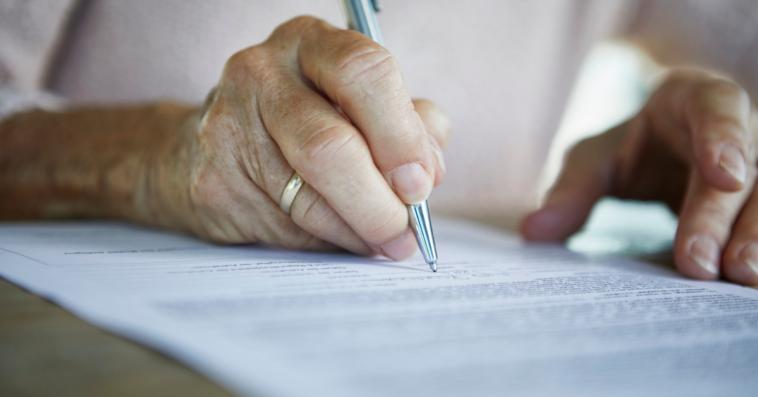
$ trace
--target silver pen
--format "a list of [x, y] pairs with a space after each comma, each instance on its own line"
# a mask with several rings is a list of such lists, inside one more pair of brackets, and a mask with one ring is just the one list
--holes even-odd
[[[343, 8], [348, 24], [349, 29], [355, 30], [364, 34], [383, 46], [383, 41], [379, 29], [375, 13], [380, 11], [379, 0], [342, 0]], [[410, 226], [416, 238], [425, 261], [435, 273], [437, 270], [437, 252], [427, 202], [426, 200], [421, 203], [417, 204], [408, 205], [409, 220]]]

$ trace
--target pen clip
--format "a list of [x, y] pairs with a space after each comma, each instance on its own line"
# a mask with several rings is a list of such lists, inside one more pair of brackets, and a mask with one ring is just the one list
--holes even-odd
[[371, 0], [373, 8], [375, 12], [379, 12], [381, 11], [381, 7], [380, 0]]

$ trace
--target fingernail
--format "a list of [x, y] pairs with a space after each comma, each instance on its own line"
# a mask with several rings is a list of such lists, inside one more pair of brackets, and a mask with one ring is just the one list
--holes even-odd
[[720, 156], [719, 165], [728, 172], [736, 179], [742, 183], [745, 183], [746, 177], [746, 163], [744, 157], [740, 151], [733, 147], [730, 146], [723, 149]]
[[399, 167], [392, 171], [391, 178], [393, 186], [402, 199], [409, 204], [416, 204], [421, 202], [426, 199], [430, 192], [432, 187], [432, 182], [430, 176], [422, 166], [418, 163], [411, 163]]
[[701, 267], [708, 272], [714, 275], [718, 274], [717, 262], [720, 248], [716, 242], [712, 237], [706, 235], [696, 236], [690, 246], [689, 254], [692, 259]]
[[413, 235], [409, 228], [402, 235], [391, 242], [386, 244], [381, 247], [382, 253], [389, 258], [395, 260], [402, 260], [412, 255], [417, 248], [417, 244]]
[[746, 263], [757, 275], [758, 273], [758, 244], [754, 243], [750, 243], [743, 249], [739, 256], [739, 259]]

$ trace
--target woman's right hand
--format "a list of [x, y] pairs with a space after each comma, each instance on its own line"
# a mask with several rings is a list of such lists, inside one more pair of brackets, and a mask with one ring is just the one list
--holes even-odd
[[[406, 204], [424, 201], [433, 187], [443, 181], [444, 169], [442, 153], [450, 137], [449, 119], [431, 101], [412, 101], [407, 91], [396, 59], [384, 48], [359, 32], [338, 29], [311, 17], [300, 17], [279, 26], [265, 43], [238, 52], [228, 60], [217, 88], [210, 94], [204, 106], [185, 121], [177, 134], [159, 148], [153, 164], [145, 169], [148, 174], [141, 211], [147, 221], [177, 229], [183, 229], [209, 240], [227, 243], [263, 242], [285, 247], [307, 249], [333, 249], [337, 246], [359, 254], [381, 253], [395, 260], [414, 253], [417, 245], [409, 229]], [[291, 215], [282, 211], [279, 205], [281, 194], [295, 171], [307, 181], [292, 204]]]

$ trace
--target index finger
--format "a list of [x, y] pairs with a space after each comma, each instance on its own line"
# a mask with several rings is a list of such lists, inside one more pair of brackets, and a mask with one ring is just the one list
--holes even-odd
[[339, 106], [365, 138], [376, 166], [401, 200], [407, 203], [417, 203], [426, 199], [432, 188], [435, 177], [436, 161], [423, 123], [415, 109], [404, 83], [398, 62], [386, 49], [361, 33], [338, 29], [316, 19], [305, 19], [302, 37], [297, 51], [299, 67], [305, 78], [314, 84], [316, 88]]
[[[720, 79], [701, 72], [680, 72], [672, 77], [651, 100], [646, 110], [651, 115], [651, 119], [660, 126], [670, 128], [661, 128], [685, 161], [693, 161], [707, 183], [721, 191], [740, 191], [746, 186], [746, 180], [755, 164], [754, 139], [749, 130], [750, 99], [746, 92], [738, 86], [726, 80]], [[659, 99], [663, 99], [669, 103], [661, 104]], [[663, 112], [655, 111], [662, 108]]]

